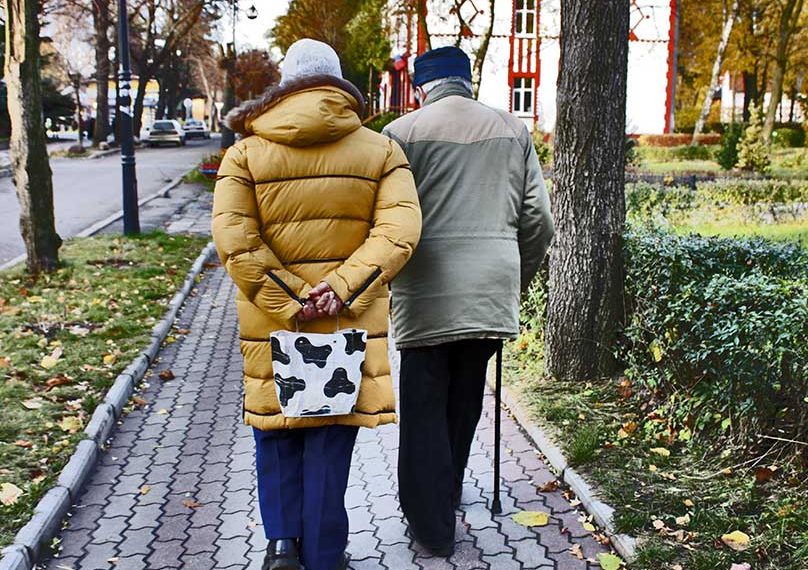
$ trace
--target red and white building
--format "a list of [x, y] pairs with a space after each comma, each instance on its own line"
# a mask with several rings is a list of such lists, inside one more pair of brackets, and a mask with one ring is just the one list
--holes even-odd
[[[493, 32], [482, 73], [479, 99], [487, 104], [510, 111], [523, 118], [528, 125], [546, 132], [553, 131], [556, 117], [556, 88], [560, 54], [560, 0], [495, 0]], [[627, 131], [632, 134], [655, 134], [672, 132], [676, 75], [675, 49], [677, 28], [677, 0], [632, 0], [628, 80]], [[488, 0], [413, 0], [410, 7], [393, 16], [394, 71], [388, 73], [380, 91], [384, 109], [411, 110], [416, 106], [409, 80], [415, 56], [426, 51], [425, 36], [420, 33], [416, 13], [417, 3], [421, 2], [427, 13], [426, 19], [433, 48], [454, 44], [460, 36], [460, 46], [471, 56], [480, 45], [490, 20]]]

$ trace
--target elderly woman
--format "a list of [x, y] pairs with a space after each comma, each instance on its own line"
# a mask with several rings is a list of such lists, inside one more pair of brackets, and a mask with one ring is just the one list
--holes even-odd
[[[347, 567], [348, 518], [343, 502], [358, 427], [371, 428], [396, 421], [394, 395], [387, 352], [388, 285], [411, 256], [420, 236], [421, 214], [414, 182], [405, 156], [396, 143], [361, 126], [364, 99], [354, 86], [342, 78], [338, 56], [328, 45], [311, 40], [300, 40], [290, 47], [283, 62], [281, 83], [258, 99], [244, 104], [227, 116], [228, 126], [244, 137], [226, 153], [220, 168], [214, 196], [213, 235], [220, 259], [238, 288], [236, 302], [240, 325], [240, 346], [244, 361], [244, 421], [255, 429], [259, 505], [269, 545], [263, 570], [337, 570]], [[284, 417], [275, 392], [270, 334], [281, 329], [333, 334], [338, 314], [342, 326], [368, 330], [366, 357], [355, 411], [351, 415], [311, 417]]]

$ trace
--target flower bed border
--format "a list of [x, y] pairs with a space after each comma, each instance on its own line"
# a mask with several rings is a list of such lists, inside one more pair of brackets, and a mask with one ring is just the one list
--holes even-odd
[[159, 352], [163, 342], [170, 332], [179, 311], [196, 285], [196, 279], [203, 272], [205, 264], [216, 252], [213, 243], [209, 242], [203, 249], [186, 275], [183, 285], [168, 304], [168, 308], [162, 319], [153, 327], [148, 346], [140, 352], [117, 378], [102, 402], [96, 408], [80, 442], [59, 476], [56, 485], [45, 494], [34, 509], [34, 514], [28, 522], [16, 535], [13, 543], [1, 551], [0, 570], [33, 570], [43, 549], [59, 533], [63, 521], [71, 506], [78, 498], [89, 476], [93, 471], [102, 448], [110, 437], [125, 405], [133, 393], [135, 385], [142, 379]]

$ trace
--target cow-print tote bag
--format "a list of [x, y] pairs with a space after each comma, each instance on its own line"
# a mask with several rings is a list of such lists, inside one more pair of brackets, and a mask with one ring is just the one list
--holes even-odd
[[348, 329], [329, 334], [307, 333], [287, 331], [278, 331], [270, 334], [274, 377], [276, 393], [285, 417], [337, 416], [353, 413], [359, 392], [366, 349], [367, 331], [359, 329]]

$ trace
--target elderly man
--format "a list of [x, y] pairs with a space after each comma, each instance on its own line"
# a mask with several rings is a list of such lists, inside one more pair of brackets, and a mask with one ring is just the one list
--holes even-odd
[[435, 555], [450, 556], [454, 551], [455, 509], [460, 504], [464, 472], [477, 424], [481, 415], [487, 364], [505, 339], [514, 338], [519, 332], [520, 293], [529, 286], [544, 258], [554, 232], [547, 193], [531, 135], [523, 122], [510, 114], [475, 101], [472, 94], [470, 63], [465, 53], [451, 46], [430, 51], [415, 59], [414, 84], [423, 108], [391, 123], [384, 132], [402, 146], [412, 167], [421, 203], [423, 224], [420, 246], [392, 286], [394, 337], [401, 353], [399, 487], [401, 505], [414, 538]]

